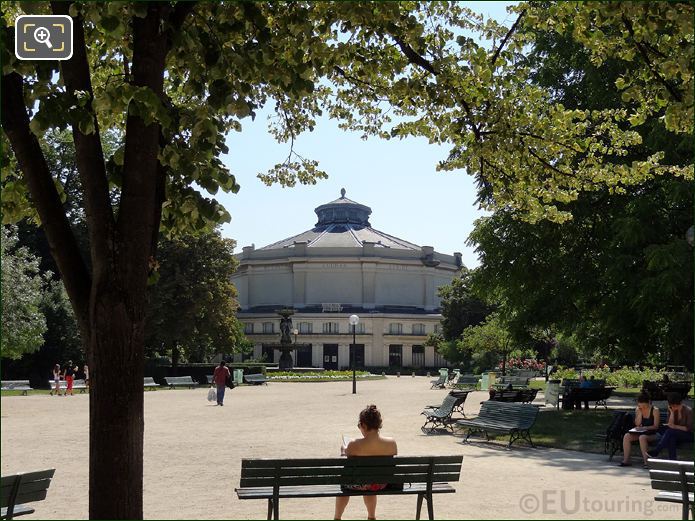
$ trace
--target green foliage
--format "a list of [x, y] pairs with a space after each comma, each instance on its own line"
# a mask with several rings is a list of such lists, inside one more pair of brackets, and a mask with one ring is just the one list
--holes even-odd
[[476, 372], [485, 369], [484, 365], [494, 362], [486, 367], [496, 367], [499, 360], [506, 361], [512, 347], [512, 336], [503, 323], [498, 313], [490, 313], [484, 322], [476, 326], [470, 326], [465, 329], [456, 344], [459, 351], [464, 351], [471, 353]]
[[472, 294], [471, 285], [471, 272], [464, 269], [460, 277], [454, 278], [449, 285], [441, 286], [438, 290], [438, 294], [441, 300], [442, 324], [443, 338], [449, 341], [457, 339], [467, 327], [480, 324], [491, 310], [487, 305]]
[[238, 263], [233, 256], [234, 241], [222, 238], [218, 230], [210, 233], [173, 239], [161, 239], [156, 260], [152, 261], [152, 279], [158, 281], [149, 287], [149, 304], [146, 325], [146, 345], [150, 351], [177, 348], [182, 359], [191, 362], [202, 362], [215, 353], [232, 353], [248, 349], [248, 343], [243, 334], [243, 328], [236, 318], [237, 303], [235, 298], [236, 290], [230, 279]]
[[0, 338], [1, 354], [3, 358], [18, 359], [25, 354], [38, 350], [43, 343], [43, 335], [46, 330], [46, 321], [41, 309], [44, 279], [39, 270], [39, 260], [24, 247], [18, 247], [17, 243], [16, 228], [9, 226], [2, 226], [0, 233], [0, 256], [2, 283], [2, 334]]
[[[637, 369], [625, 367], [612, 371], [607, 368], [599, 368], [584, 370], [580, 372], [587, 378], [595, 377], [593, 378], [607, 381], [606, 385], [623, 388], [641, 388], [644, 380], [655, 381], [659, 381], [663, 378], [664, 371], [657, 370], [652, 368]], [[565, 368], [560, 366], [552, 376], [553, 379], [578, 379], [580, 374], [579, 371], [573, 368]]]
[[[281, 371], [274, 371], [268, 374], [270, 378], [287, 378], [285, 377], [295, 378], [352, 378], [352, 371], [341, 371], [327, 370], [329, 371], [305, 372]], [[356, 371], [355, 374], [361, 377], [368, 376], [371, 374], [367, 371]]]

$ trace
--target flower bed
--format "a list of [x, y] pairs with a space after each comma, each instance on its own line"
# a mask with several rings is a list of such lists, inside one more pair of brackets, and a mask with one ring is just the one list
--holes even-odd
[[[289, 371], [289, 372], [284, 371], [282, 372], [272, 372], [267, 375], [270, 380], [281, 381], [329, 381], [352, 380], [352, 371], [333, 371], [311, 372], [301, 372], [303, 373]], [[372, 374], [366, 371], [357, 371], [355, 377], [361, 379], [369, 379], [384, 378], [380, 375]]]

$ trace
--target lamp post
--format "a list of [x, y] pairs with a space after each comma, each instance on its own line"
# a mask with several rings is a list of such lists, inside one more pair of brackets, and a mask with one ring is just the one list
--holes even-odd
[[294, 336], [294, 346], [295, 344], [294, 353], [294, 360], [295, 364], [298, 364], [298, 359], [297, 342], [297, 338], [298, 330], [295, 326], [295, 328], [293, 328], [292, 333]]
[[353, 313], [349, 318], [349, 322], [352, 326], [353, 338], [353, 342], [351, 352], [351, 362], [353, 374], [352, 377], [352, 394], [356, 394], [356, 374], [355, 361], [356, 339], [356, 326], [359, 322], [359, 317]]

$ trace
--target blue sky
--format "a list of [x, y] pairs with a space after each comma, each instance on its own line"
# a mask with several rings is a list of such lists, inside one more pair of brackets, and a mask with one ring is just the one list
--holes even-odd
[[[267, 112], [260, 112], [254, 121], [243, 120], [243, 132], [229, 134], [227, 141], [230, 151], [223, 159], [242, 187], [238, 194], [218, 193], [216, 197], [232, 215], [232, 221], [222, 227], [222, 234], [237, 241], [237, 251], [250, 244], [261, 247], [312, 228], [316, 222], [315, 207], [340, 197], [340, 188], [346, 188], [346, 197], [372, 208], [371, 223], [374, 228], [417, 244], [433, 246], [440, 253], [462, 252], [465, 266], [474, 267], [478, 265], [476, 253], [464, 243], [476, 219], [484, 214], [475, 204], [475, 181], [463, 171], [436, 172], [436, 163], [447, 156], [448, 146], [430, 145], [424, 137], [385, 141], [374, 137], [363, 142], [358, 134], [340, 130], [335, 122], [326, 118], [319, 121], [313, 133], [303, 134], [295, 144], [295, 151], [304, 157], [317, 160], [330, 177], [310, 186], [298, 185], [292, 188], [267, 187], [255, 176], [285, 159], [289, 149], [288, 144], [277, 144], [267, 130]], [[514, 2], [468, 2], [472, 9], [510, 25], [514, 20], [504, 9]]]

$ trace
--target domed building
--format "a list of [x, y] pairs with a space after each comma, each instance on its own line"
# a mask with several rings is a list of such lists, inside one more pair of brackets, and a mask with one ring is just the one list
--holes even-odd
[[315, 208], [319, 221], [307, 231], [258, 249], [247, 245], [237, 257], [240, 263], [232, 279], [237, 289], [240, 306], [238, 317], [244, 324], [247, 337], [255, 343], [253, 357], [277, 362], [281, 354], [269, 345], [278, 342], [281, 318], [276, 312], [282, 308], [293, 308], [293, 340], [302, 346], [293, 353], [295, 367], [350, 368], [350, 348], [353, 331], [348, 319], [353, 314], [357, 315], [355, 359], [357, 368], [437, 368], [447, 364], [432, 348], [424, 345], [427, 335], [438, 331], [441, 318], [438, 288], [449, 283], [462, 267], [461, 253], [447, 255], [436, 252], [432, 246], [420, 246], [373, 228], [369, 222], [370, 208], [347, 198], [343, 188], [340, 198]]

